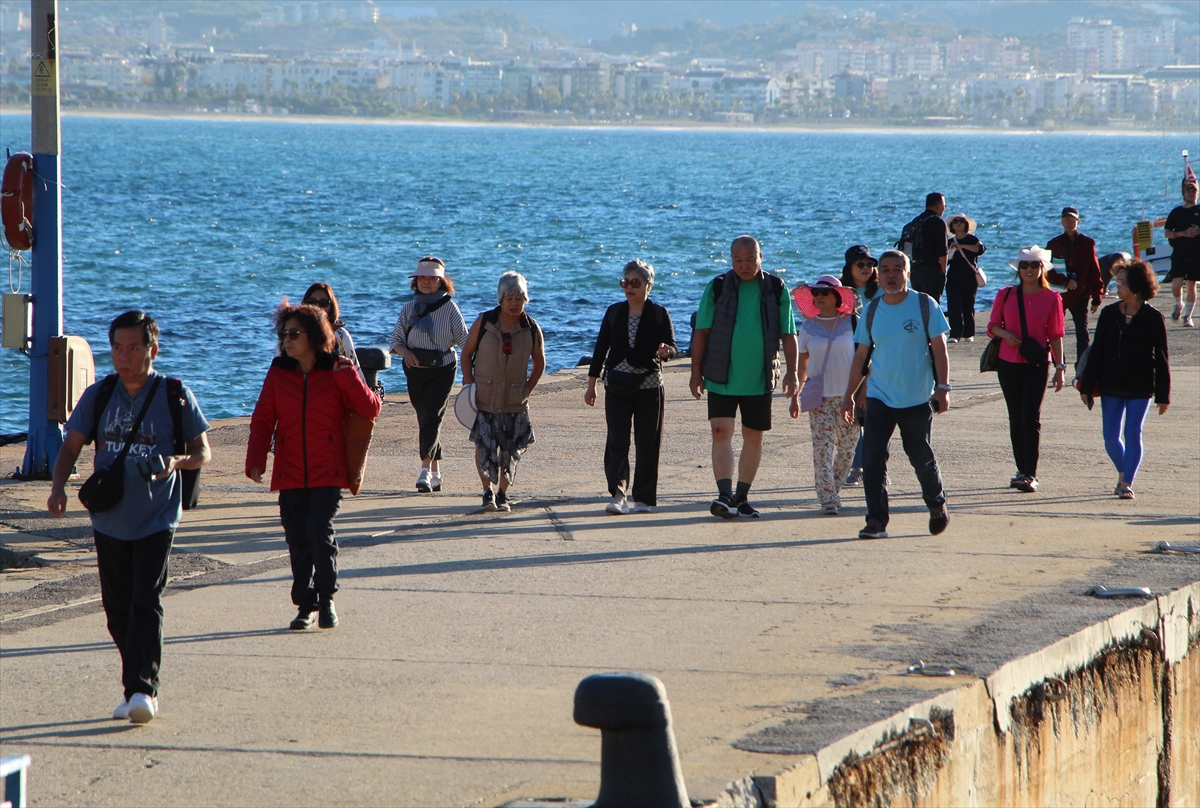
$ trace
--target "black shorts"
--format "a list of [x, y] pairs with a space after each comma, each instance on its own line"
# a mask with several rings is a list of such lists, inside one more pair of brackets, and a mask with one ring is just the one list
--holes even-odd
[[1200, 265], [1186, 268], [1172, 268], [1163, 279], [1164, 283], [1170, 282], [1177, 279], [1191, 282], [1196, 281], [1200, 281]]
[[768, 392], [761, 395], [733, 396], [707, 391], [708, 407], [708, 418], [735, 418], [739, 407], [741, 408], [742, 426], [759, 431], [767, 431], [771, 429], [771, 416], [772, 394]]

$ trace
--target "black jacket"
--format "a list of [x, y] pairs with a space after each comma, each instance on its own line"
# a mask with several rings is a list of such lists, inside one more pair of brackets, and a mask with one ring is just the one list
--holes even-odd
[[600, 378], [602, 367], [611, 369], [626, 359], [633, 367], [651, 370], [657, 367], [656, 354], [659, 344], [671, 346], [673, 356], [676, 348], [673, 326], [668, 310], [648, 299], [644, 305], [634, 345], [630, 346], [627, 339], [629, 312], [628, 300], [611, 305], [605, 313], [595, 345], [589, 372], [590, 377]]
[[1102, 309], [1097, 322], [1094, 340], [1090, 346], [1086, 363], [1080, 376], [1080, 390], [1091, 391], [1098, 385], [1101, 395], [1125, 398], [1153, 398], [1157, 404], [1169, 403], [1170, 379], [1166, 326], [1162, 314], [1148, 304], [1143, 304], [1127, 324], [1117, 302]]

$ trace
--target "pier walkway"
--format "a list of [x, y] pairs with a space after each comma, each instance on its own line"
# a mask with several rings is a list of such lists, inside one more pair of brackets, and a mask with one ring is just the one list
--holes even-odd
[[[602, 467], [604, 409], [583, 406], [584, 368], [548, 376], [531, 403], [537, 441], [520, 465], [512, 514], [481, 514], [466, 430], [446, 425], [445, 491], [434, 496], [414, 493], [416, 420], [403, 395], [387, 397], [362, 495], [346, 498], [340, 518], [339, 629], [290, 633], [289, 570], [274, 497], [242, 476], [248, 418], [221, 421], [210, 434], [215, 461], [205, 470], [201, 509], [187, 514], [176, 539], [166, 615], [160, 716], [145, 728], [109, 720], [120, 695], [118, 657], [104, 628], [86, 516], [73, 497], [66, 521], [44, 515], [48, 483], [0, 482], [0, 534], [7, 556], [26, 565], [0, 573], [0, 754], [31, 754], [31, 805], [496, 805], [523, 797], [595, 797], [599, 776], [600, 733], [572, 723], [572, 696], [577, 681], [596, 671], [631, 670], [657, 675], [669, 692], [685, 780], [692, 798], [716, 799], [729, 781], [796, 765], [799, 750], [813, 750], [934, 693], [981, 676], [1130, 606], [1084, 596], [1088, 586], [1148, 586], [1158, 594], [1200, 580], [1200, 558], [1147, 553], [1159, 541], [1200, 544], [1200, 333], [1170, 325], [1174, 400], [1168, 415], [1148, 417], [1146, 456], [1133, 502], [1112, 497], [1115, 475], [1102, 447], [1099, 407], [1088, 413], [1072, 389], [1045, 396], [1040, 492], [1026, 495], [1007, 488], [1012, 469], [1006, 412], [994, 375], [977, 373], [982, 343], [951, 345], [952, 409], [935, 420], [934, 441], [949, 492], [950, 529], [931, 538], [914, 476], [896, 441], [890, 469], [894, 508], [889, 540], [858, 541], [864, 513], [861, 489], [847, 490], [845, 516], [823, 517], [813, 496], [808, 418], [792, 423], [780, 398], [751, 500], [764, 512], [760, 520], [719, 521], [706, 511], [713, 492], [704, 404], [688, 396], [686, 361], [670, 365], [659, 506], [652, 515], [607, 516]], [[958, 668], [957, 680], [905, 676], [915, 658]], [[769, 730], [806, 715], [798, 736], [782, 748]], [[24, 447], [0, 448], [0, 467], [13, 469]]]

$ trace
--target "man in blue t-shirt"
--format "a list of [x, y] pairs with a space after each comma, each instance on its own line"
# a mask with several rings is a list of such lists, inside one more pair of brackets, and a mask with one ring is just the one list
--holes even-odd
[[[95, 470], [105, 469], [120, 458], [127, 442], [129, 447], [124, 459], [124, 494], [109, 510], [91, 513], [102, 599], [110, 633], [121, 654], [124, 695], [112, 716], [141, 724], [151, 721], [159, 711], [157, 697], [162, 651], [162, 593], [167, 580], [167, 565], [175, 530], [182, 516], [182, 476], [175, 471], [201, 468], [211, 457], [206, 431], [209, 427], [190, 390], [181, 384], [175, 392], [164, 377], [154, 371], [153, 362], [158, 353], [158, 327], [154, 319], [136, 310], [118, 316], [108, 329], [116, 383], [97, 382], [85, 390], [66, 425], [66, 435], [54, 466], [52, 488], [47, 504], [51, 516], [65, 516], [67, 503], [65, 484], [85, 444], [96, 439]], [[176, 395], [186, 454], [176, 454], [171, 395]], [[96, 413], [101, 389], [112, 393], [102, 412]]]
[[890, 249], [880, 256], [878, 267], [882, 296], [869, 304], [858, 324], [855, 340], [858, 345], [842, 407], [843, 417], [852, 424], [854, 416], [854, 395], [864, 380], [863, 367], [869, 355], [871, 363], [863, 441], [863, 480], [867, 511], [866, 526], [859, 532], [859, 538], [886, 538], [889, 517], [886, 477], [890, 441], [896, 427], [900, 429], [903, 447], [918, 477], [925, 502], [930, 512], [929, 531], [936, 536], [945, 530], [949, 521], [940, 471], [930, 443], [932, 415], [948, 410], [948, 361], [944, 336], [950, 329], [938, 305], [931, 297], [908, 289], [909, 263], [906, 254]]

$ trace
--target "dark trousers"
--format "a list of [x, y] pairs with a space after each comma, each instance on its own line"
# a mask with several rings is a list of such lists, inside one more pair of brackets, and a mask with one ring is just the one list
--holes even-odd
[[421, 459], [441, 460], [440, 430], [456, 375], [456, 365], [432, 368], [411, 368], [404, 363], [404, 370], [407, 381], [409, 398], [417, 415], [419, 431], [419, 450]]
[[1036, 477], [1039, 456], [1040, 438], [1040, 410], [1047, 385], [1048, 365], [1036, 366], [999, 360], [998, 380], [1004, 395], [1009, 415], [1012, 450], [1018, 473]]
[[331, 486], [303, 489], [289, 489], [280, 491], [279, 502], [281, 517], [289, 550], [293, 580], [291, 595], [293, 603], [302, 609], [315, 610], [319, 602], [331, 600], [337, 590], [337, 561], [338, 547], [332, 522], [340, 507], [341, 492], [338, 487]]
[[604, 457], [604, 463], [609, 492], [612, 497], [627, 492], [630, 472], [629, 455], [631, 423], [635, 448], [635, 475], [630, 496], [633, 501], [656, 507], [658, 470], [665, 402], [664, 389], [660, 386], [651, 389], [623, 390], [608, 387], [605, 392], [605, 409], [607, 424], [607, 436]]
[[134, 541], [124, 541], [98, 532], [94, 532], [103, 607], [106, 615], [108, 630], [121, 655], [124, 692], [126, 700], [138, 692], [157, 697], [163, 643], [162, 634], [163, 612], [161, 597], [167, 581], [168, 562], [173, 540], [173, 530], [165, 530]]
[[955, 274], [948, 278], [945, 291], [947, 298], [946, 302], [950, 331], [949, 336], [958, 339], [974, 337], [976, 332], [975, 319], [975, 306], [978, 287], [974, 275], [967, 279], [961, 279]]
[[886, 527], [889, 521], [888, 492], [885, 484], [890, 441], [894, 431], [899, 426], [903, 446], [920, 484], [925, 503], [930, 508], [938, 508], [946, 502], [940, 471], [930, 443], [931, 427], [933, 412], [928, 403], [906, 408], [891, 408], [878, 399], [868, 397], [863, 439], [863, 475], [864, 493], [867, 506], [867, 521]]
[[946, 276], [938, 262], [932, 263], [920, 263], [912, 265], [910, 287], [917, 291], [922, 292], [930, 296], [940, 303], [946, 282]]
[[1085, 297], [1064, 310], [1071, 315], [1074, 323], [1077, 341], [1076, 366], [1083, 352], [1088, 348], [1090, 342], [1088, 326], [1089, 312], [1089, 300]]

